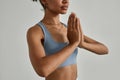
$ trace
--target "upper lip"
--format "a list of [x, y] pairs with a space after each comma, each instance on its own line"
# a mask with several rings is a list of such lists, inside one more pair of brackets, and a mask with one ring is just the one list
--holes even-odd
[[69, 7], [67, 6], [61, 6], [67, 8]]

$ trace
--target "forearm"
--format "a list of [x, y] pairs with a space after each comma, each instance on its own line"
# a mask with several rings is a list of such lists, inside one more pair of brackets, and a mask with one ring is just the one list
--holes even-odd
[[80, 45], [79, 43], [79, 47], [83, 48], [87, 50], [95, 53], [100, 55], [105, 54], [109, 53], [108, 52], [108, 48], [103, 44], [95, 40], [93, 40], [93, 39], [88, 37], [84, 35], [84, 39]]
[[108, 52], [108, 50], [106, 46], [102, 44], [98, 43], [100, 44], [96, 43], [88, 43], [84, 42], [82, 46], [82, 48], [86, 49], [87, 50], [95, 53], [101, 55], [109, 53]]
[[43, 74], [46, 76], [50, 74], [52, 72], [57, 68], [59, 68], [57, 67], [61, 64], [70, 56], [77, 46], [75, 45], [69, 45], [67, 46], [58, 52], [52, 55], [48, 56], [46, 56], [40, 59], [39, 64], [39, 69], [42, 69], [43, 70]]

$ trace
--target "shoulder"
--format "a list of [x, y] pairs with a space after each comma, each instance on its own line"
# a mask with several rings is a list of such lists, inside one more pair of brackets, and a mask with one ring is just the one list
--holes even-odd
[[31, 27], [27, 30], [27, 38], [40, 38], [40, 39], [44, 38], [44, 36], [42, 30], [39, 25], [35, 24], [37, 25], [35, 25]]

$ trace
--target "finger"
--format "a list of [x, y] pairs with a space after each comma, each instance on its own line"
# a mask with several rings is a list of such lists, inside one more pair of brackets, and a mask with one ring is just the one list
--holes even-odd
[[80, 22], [78, 17], [76, 20], [76, 27], [77, 31], [81, 32], [80, 31]]
[[75, 29], [75, 23], [76, 17], [75, 13], [71, 13], [71, 19], [72, 25], [72, 29]]
[[71, 13], [70, 17], [68, 18], [70, 19], [69, 22], [69, 26], [68, 30], [71, 31], [75, 30], [74, 29], [74, 17], [75, 17], [74, 13]]
[[81, 33], [82, 31], [81, 24], [80, 23], [80, 19], [78, 17], [78, 23], [80, 31]]
[[80, 20], [78, 18], [79, 22], [79, 26], [81, 37], [81, 41], [85, 40], [84, 39], [84, 35], [82, 29], [80, 22]]
[[80, 18], [79, 20], [79, 25], [81, 33], [83, 33], [82, 30], [81, 23], [80, 22]]
[[75, 31], [76, 29], [76, 15], [74, 15], [73, 22], [73, 26], [72, 26]]

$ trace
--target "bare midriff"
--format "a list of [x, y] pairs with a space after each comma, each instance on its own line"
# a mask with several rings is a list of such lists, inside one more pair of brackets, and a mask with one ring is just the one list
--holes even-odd
[[77, 76], [77, 65], [75, 64], [73, 64], [68, 66], [62, 67], [57, 69], [53, 72], [47, 77], [46, 78], [45, 80], [76, 80]]

